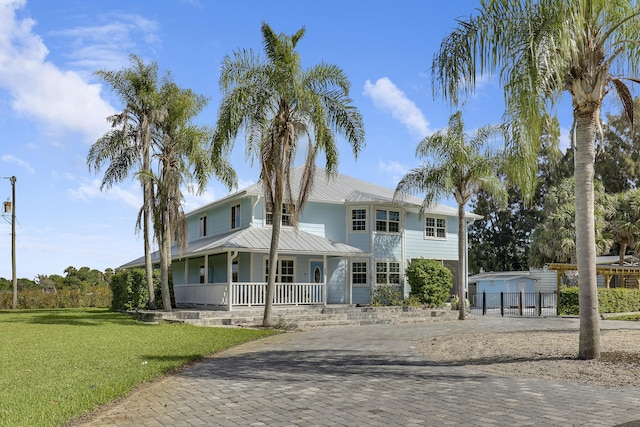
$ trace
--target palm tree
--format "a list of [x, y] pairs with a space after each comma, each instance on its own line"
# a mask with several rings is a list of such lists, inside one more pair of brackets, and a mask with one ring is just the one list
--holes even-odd
[[428, 160], [421, 166], [411, 170], [401, 179], [396, 188], [396, 198], [401, 198], [404, 193], [425, 194], [421, 209], [423, 213], [444, 196], [453, 195], [458, 205], [458, 224], [459, 230], [458, 251], [457, 294], [460, 302], [459, 319], [464, 320], [466, 316], [465, 298], [466, 268], [466, 218], [465, 207], [473, 195], [481, 189], [497, 197], [498, 202], [506, 203], [508, 195], [505, 185], [497, 174], [504, 161], [501, 154], [487, 146], [491, 137], [497, 135], [501, 129], [493, 126], [486, 126], [479, 129], [469, 138], [465, 133], [461, 113], [457, 112], [450, 117], [448, 127], [424, 138], [419, 144], [415, 152], [418, 157], [426, 159], [433, 158], [432, 163]]
[[[158, 68], [156, 62], [146, 65], [140, 57], [130, 54], [131, 67], [116, 71], [99, 70], [95, 74], [114, 91], [124, 105], [122, 112], [106, 118], [111, 123], [112, 129], [100, 138], [92, 146], [87, 157], [89, 169], [100, 170], [105, 163], [109, 163], [102, 180], [101, 190], [125, 179], [136, 169], [143, 188], [142, 222], [144, 245], [146, 277], [149, 294], [149, 308], [155, 309], [153, 277], [153, 268], [151, 260], [150, 228], [153, 191], [151, 177], [151, 142], [154, 137], [155, 126], [163, 121], [167, 112], [160, 102], [158, 90]], [[141, 226], [139, 217], [137, 227]]]
[[633, 247], [634, 251], [638, 250], [638, 244], [640, 244], [640, 190], [634, 189], [623, 193], [613, 194], [608, 197], [611, 208], [609, 215], [609, 226], [615, 241], [620, 244], [619, 253], [619, 265], [623, 266], [626, 253], [629, 246]]
[[583, 359], [598, 359], [600, 355], [600, 338], [595, 260], [594, 200], [593, 183], [594, 178], [595, 132], [601, 128], [600, 113], [604, 97], [612, 87], [620, 95], [628, 117], [633, 120], [633, 104], [629, 89], [620, 76], [638, 73], [640, 57], [640, 13], [634, 1], [586, 0], [481, 0], [477, 14], [459, 22], [458, 26], [443, 40], [432, 66], [434, 94], [443, 96], [456, 105], [460, 98], [474, 91], [477, 76], [497, 72], [504, 87], [505, 108], [504, 121], [510, 132], [509, 142], [517, 168], [512, 168], [511, 178], [517, 180], [525, 191], [530, 192], [537, 177], [533, 167], [539, 148], [543, 117], [566, 89], [571, 95], [574, 117], [577, 270], [579, 277], [580, 331], [578, 356]]
[[152, 177], [155, 184], [155, 200], [154, 219], [155, 233], [158, 241], [160, 260], [160, 279], [164, 309], [171, 309], [171, 302], [169, 284], [169, 271], [171, 263], [171, 249], [173, 237], [178, 241], [181, 249], [186, 246], [186, 224], [182, 205], [184, 198], [181, 188], [189, 183], [185, 180], [193, 181], [197, 195], [202, 193], [212, 172], [226, 184], [230, 190], [235, 180], [235, 173], [225, 158], [212, 158], [206, 148], [207, 142], [211, 140], [213, 132], [209, 128], [193, 124], [192, 120], [201, 112], [208, 102], [208, 98], [195, 94], [191, 89], [181, 89], [172, 80], [166, 79], [160, 90], [160, 95], [167, 112], [166, 118], [159, 126], [160, 135], [152, 144], [157, 171]]
[[[336, 173], [338, 161], [336, 132], [340, 133], [351, 146], [356, 157], [364, 144], [364, 131], [361, 116], [349, 97], [350, 81], [338, 66], [322, 63], [302, 70], [296, 46], [305, 33], [304, 27], [291, 36], [276, 33], [264, 22], [261, 28], [266, 59], [264, 61], [250, 50], [237, 51], [223, 60], [220, 82], [223, 97], [219, 110], [212, 153], [224, 153], [231, 149], [239, 131], [244, 130], [247, 156], [259, 160], [266, 205], [272, 212], [272, 234], [268, 264], [268, 276], [263, 323], [267, 327], [271, 322], [271, 313], [277, 268], [278, 247], [283, 206], [291, 215], [294, 226], [311, 189], [316, 156], [320, 151], [325, 153], [327, 175]], [[290, 174], [297, 150], [299, 139], [307, 137], [305, 164], [300, 184], [295, 195], [290, 181]]]
[[[574, 178], [569, 178], [561, 181], [558, 185], [551, 187], [545, 197], [543, 209], [544, 221], [537, 226], [532, 235], [530, 262], [533, 266], [540, 267], [547, 263], [558, 262], [576, 264], [575, 189]], [[606, 214], [610, 210], [607, 206], [607, 198], [604, 192], [604, 188], [600, 181], [595, 181], [595, 199], [594, 210], [596, 254], [600, 255], [606, 253], [610, 250], [612, 242], [610, 235], [607, 231]]]

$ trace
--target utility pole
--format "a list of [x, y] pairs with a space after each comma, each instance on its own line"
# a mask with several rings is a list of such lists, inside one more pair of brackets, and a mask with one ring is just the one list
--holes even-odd
[[16, 179], [15, 175], [10, 177], [4, 177], [5, 179], [9, 179], [12, 187], [12, 198], [11, 202], [4, 202], [4, 213], [9, 213], [11, 210], [11, 232], [12, 240], [11, 247], [12, 269], [12, 284], [13, 294], [12, 309], [17, 309], [18, 302], [17, 293], [16, 257], [16, 233], [15, 229], [16, 225], [15, 202], [15, 187]]
[[17, 309], [18, 302], [17, 293], [17, 286], [16, 263], [16, 233], [15, 229], [16, 225], [15, 194], [15, 189], [16, 177], [11, 175], [10, 181], [12, 188], [12, 212], [11, 216], [12, 238], [12, 246], [11, 250], [12, 262], [12, 274], [13, 296], [12, 307], [14, 310]]

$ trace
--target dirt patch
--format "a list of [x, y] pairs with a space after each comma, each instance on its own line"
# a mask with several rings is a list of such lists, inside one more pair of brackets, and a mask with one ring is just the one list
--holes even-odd
[[606, 330], [601, 332], [601, 359], [597, 361], [578, 360], [578, 331], [537, 331], [479, 334], [469, 334], [435, 337], [419, 342], [418, 349], [428, 358], [436, 362], [469, 367], [480, 371], [515, 377], [543, 379], [590, 384], [613, 388], [640, 387], [640, 331], [632, 330]]

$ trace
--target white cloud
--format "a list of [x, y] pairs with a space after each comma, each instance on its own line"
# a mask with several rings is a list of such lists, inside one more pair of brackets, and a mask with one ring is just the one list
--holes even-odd
[[418, 136], [423, 137], [431, 133], [428, 122], [418, 107], [387, 77], [379, 78], [373, 85], [368, 79], [365, 83], [364, 94], [372, 99], [377, 108], [390, 112], [393, 117], [401, 122], [407, 127], [409, 131]]
[[25, 5], [25, 0], [0, 1], [0, 86], [10, 92], [12, 98], [11, 107], [19, 113], [38, 120], [52, 129], [79, 132], [87, 142], [93, 142], [109, 128], [105, 118], [115, 111], [100, 95], [101, 87], [95, 84], [89, 84], [76, 72], [62, 70], [47, 60], [48, 50], [41, 37], [33, 32], [35, 21], [29, 18], [18, 18], [15, 13]]
[[23, 168], [29, 172], [29, 173], [33, 174], [35, 171], [28, 162], [25, 161], [19, 158], [12, 155], [2, 155], [1, 159], [2, 159], [3, 162], [12, 163], [17, 165]]
[[409, 170], [410, 168], [405, 165], [393, 160], [386, 162], [381, 159], [379, 159], [377, 171], [390, 177], [395, 186]]
[[562, 153], [564, 153], [572, 146], [571, 139], [571, 130], [566, 128], [561, 128], [560, 131], [559, 143], [559, 147]]
[[90, 181], [81, 183], [77, 189], [69, 189], [68, 191], [72, 199], [87, 201], [94, 199], [100, 198], [108, 200], [113, 200], [121, 202], [137, 210], [142, 206], [141, 188], [135, 183], [128, 189], [115, 185], [107, 189], [100, 190], [101, 181], [98, 178]]

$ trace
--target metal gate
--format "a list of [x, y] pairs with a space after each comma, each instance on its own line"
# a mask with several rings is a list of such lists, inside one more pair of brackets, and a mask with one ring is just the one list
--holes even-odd
[[471, 305], [471, 312], [478, 315], [524, 316], [552, 316], [557, 315], [557, 292], [517, 292], [483, 293], [472, 296]]

